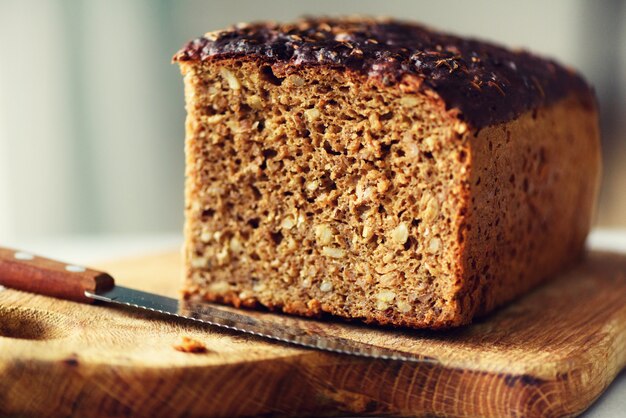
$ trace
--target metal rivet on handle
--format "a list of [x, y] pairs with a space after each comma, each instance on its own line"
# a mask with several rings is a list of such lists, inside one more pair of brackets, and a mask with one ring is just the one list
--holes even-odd
[[33, 260], [35, 256], [29, 253], [19, 251], [14, 254], [14, 258], [20, 260]]
[[81, 273], [86, 271], [85, 267], [80, 266], [76, 265], [66, 265], [65, 270], [69, 272]]

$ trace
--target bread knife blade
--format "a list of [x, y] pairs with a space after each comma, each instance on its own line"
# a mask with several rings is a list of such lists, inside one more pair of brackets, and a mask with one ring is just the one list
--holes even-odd
[[194, 321], [303, 347], [344, 354], [378, 359], [414, 362], [434, 362], [430, 357], [421, 357], [405, 352], [377, 346], [324, 333], [324, 329], [316, 320], [279, 314], [243, 310], [211, 303], [177, 299], [116, 285], [112, 276], [104, 272], [73, 264], [69, 264], [34, 255], [27, 252], [4, 248], [0, 248], [0, 285], [10, 288], [82, 303], [90, 303], [99, 302], [114, 305], [122, 305]]

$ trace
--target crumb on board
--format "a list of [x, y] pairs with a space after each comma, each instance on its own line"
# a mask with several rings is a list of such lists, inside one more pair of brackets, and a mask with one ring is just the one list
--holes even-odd
[[203, 342], [193, 338], [186, 336], [182, 336], [179, 341], [173, 346], [176, 350], [187, 353], [206, 353], [209, 351]]

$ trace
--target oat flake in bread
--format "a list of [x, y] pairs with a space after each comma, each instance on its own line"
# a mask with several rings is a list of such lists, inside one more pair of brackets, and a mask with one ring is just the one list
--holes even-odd
[[186, 219], [185, 234], [186, 296], [248, 307], [263, 306], [288, 313], [308, 316], [326, 313], [367, 322], [425, 328], [440, 328], [464, 324], [531, 289], [580, 258], [596, 198], [600, 167], [598, 117], [594, 93], [578, 74], [552, 61], [487, 43], [433, 31], [417, 25], [394, 20], [360, 19], [307, 19], [288, 24], [243, 24], [193, 40], [174, 56], [184, 75], [187, 115], [186, 130]]

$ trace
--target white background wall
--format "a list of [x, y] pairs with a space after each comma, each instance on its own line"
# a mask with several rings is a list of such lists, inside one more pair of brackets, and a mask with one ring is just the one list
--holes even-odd
[[[607, 150], [623, 149], [625, 127], [616, 128], [626, 115], [626, 8], [621, 1], [554, 0], [550, 1], [432, 1], [284, 1], [64, 0], [0, 0], [0, 240], [73, 234], [166, 232], [180, 230], [182, 219], [183, 127], [184, 118], [182, 84], [177, 67], [170, 64], [171, 55], [188, 39], [235, 22], [264, 19], [289, 20], [304, 14], [363, 14], [397, 16], [467, 35], [472, 35], [515, 46], [522, 46], [578, 67], [595, 85], [605, 108], [603, 123], [607, 132]], [[626, 157], [609, 152], [609, 187], [626, 188]], [[617, 193], [606, 193], [606, 220], [626, 223], [626, 207], [614, 198]]]

